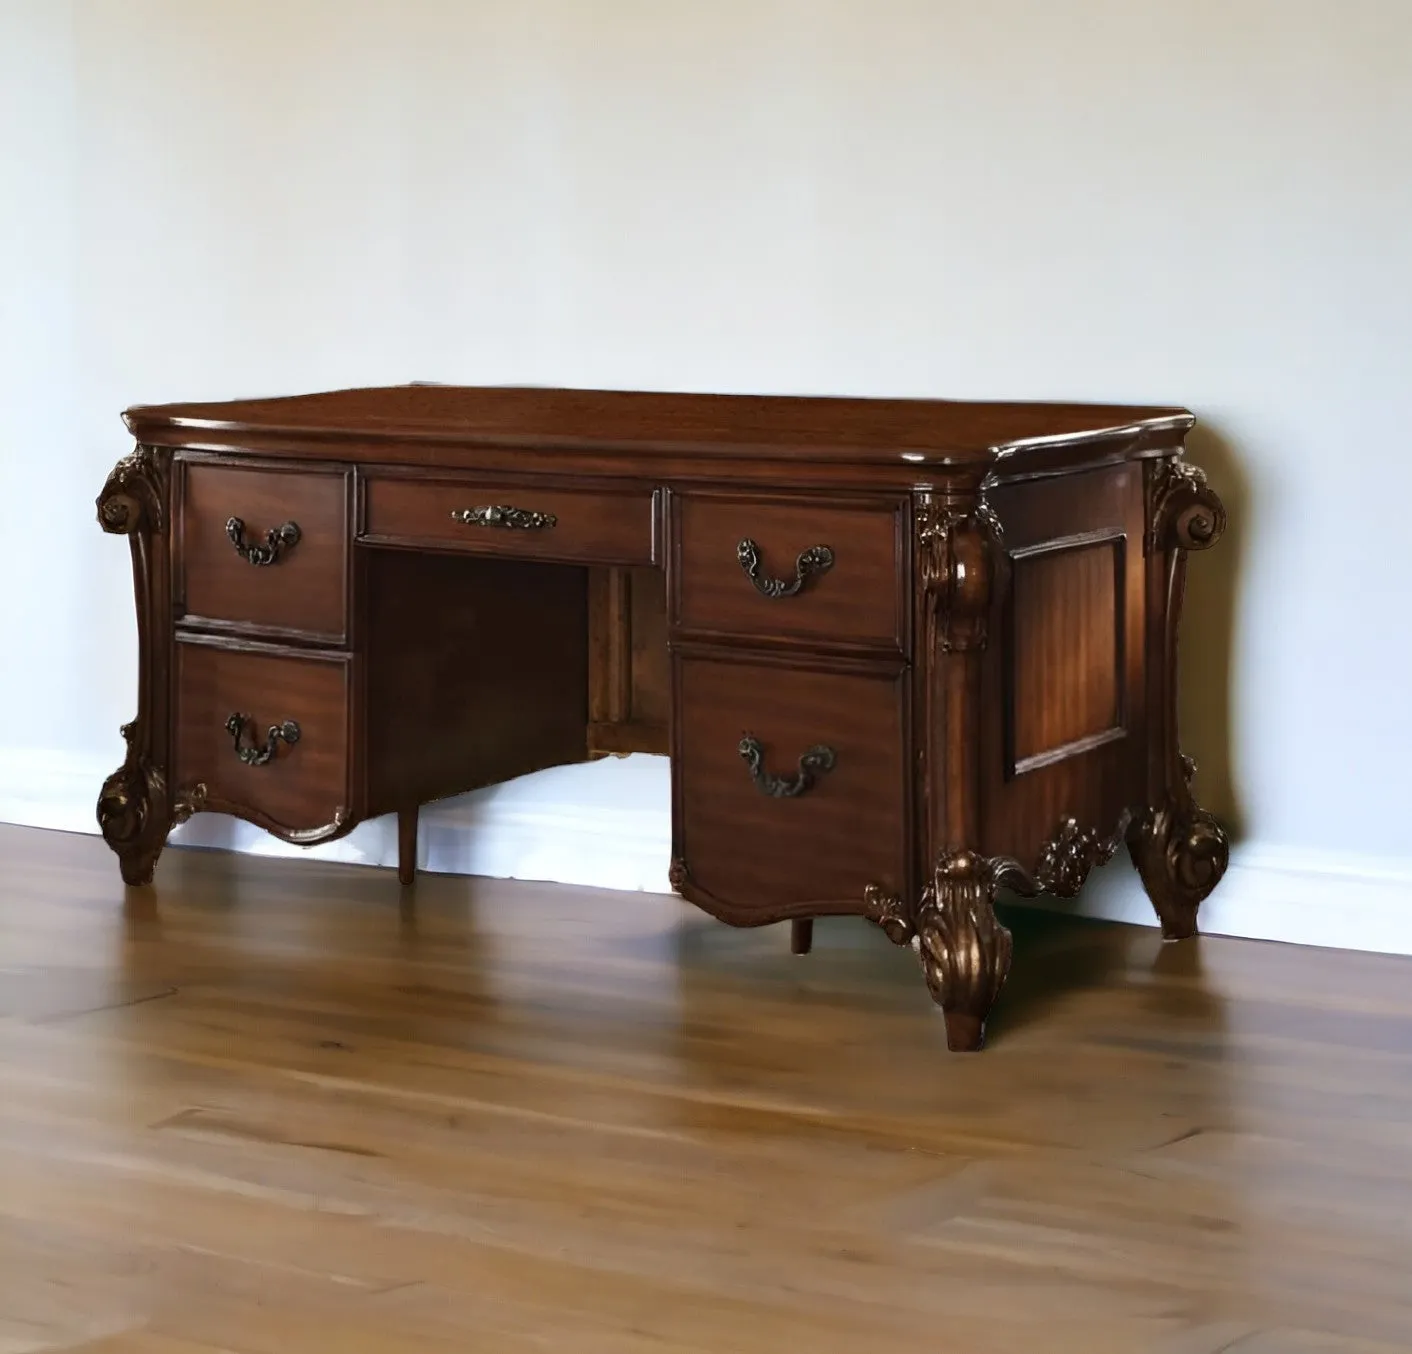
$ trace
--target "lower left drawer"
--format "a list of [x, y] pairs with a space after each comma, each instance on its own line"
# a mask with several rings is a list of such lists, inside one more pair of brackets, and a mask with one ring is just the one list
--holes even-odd
[[348, 655], [266, 652], [227, 648], [186, 640], [177, 643], [175, 783], [179, 792], [204, 784], [206, 807], [237, 814], [279, 833], [296, 836], [325, 831], [348, 816], [350, 805], [349, 745], [351, 664]]

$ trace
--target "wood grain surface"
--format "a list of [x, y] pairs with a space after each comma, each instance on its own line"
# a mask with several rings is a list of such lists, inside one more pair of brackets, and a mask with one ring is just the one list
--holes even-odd
[[1085, 1354], [1375, 1354], [1412, 1345], [1412, 960], [1213, 939], [1163, 947], [1154, 932], [1007, 909], [1022, 954], [982, 1059], [946, 1058], [942, 1022], [887, 939], [859, 919], [821, 920], [810, 957], [790, 955], [787, 927], [737, 932], [669, 898], [423, 875], [402, 899], [378, 870], [171, 850], [154, 889], [124, 893], [101, 841], [0, 826], [0, 1350], [110, 1354], [361, 1354], [574, 1352]]

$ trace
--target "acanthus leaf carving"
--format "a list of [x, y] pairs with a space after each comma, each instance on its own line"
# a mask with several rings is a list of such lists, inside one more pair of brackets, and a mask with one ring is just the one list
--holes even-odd
[[170, 462], [170, 452], [166, 449], [140, 444], [113, 467], [96, 502], [98, 521], [103, 530], [112, 534], [131, 535], [140, 532], [154, 533], [164, 530], [165, 515], [166, 483]]
[[937, 620], [936, 641], [941, 652], [966, 652], [985, 649], [988, 640], [988, 620], [994, 571], [990, 558], [990, 549], [1003, 541], [1003, 529], [998, 517], [982, 495], [958, 503], [939, 499], [929, 492], [917, 496], [916, 523], [918, 571], [923, 589], [932, 600]]
[[1229, 840], [1217, 819], [1197, 804], [1189, 788], [1197, 767], [1191, 757], [1181, 756], [1182, 779], [1163, 804], [1150, 808], [1133, 825], [1128, 835], [1129, 853], [1161, 922], [1164, 938], [1183, 939], [1196, 933], [1198, 908], [1224, 876], [1229, 861]]
[[916, 947], [929, 991], [945, 1016], [948, 1046], [955, 1051], [975, 1051], [983, 1046], [985, 1020], [1008, 976], [1014, 946], [1010, 932], [998, 921], [993, 902], [998, 883], [996, 862], [968, 850], [942, 852], [916, 913]]
[[895, 945], [906, 945], [912, 941], [915, 931], [905, 900], [901, 896], [875, 884], [869, 884], [864, 891], [865, 917], [880, 928]]

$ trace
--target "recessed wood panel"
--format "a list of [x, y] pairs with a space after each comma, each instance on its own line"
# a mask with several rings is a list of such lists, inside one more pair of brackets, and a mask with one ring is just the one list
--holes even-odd
[[1123, 732], [1124, 609], [1121, 605], [1125, 542], [1120, 534], [1058, 541], [1012, 555], [1010, 761], [1016, 775], [1085, 750]]

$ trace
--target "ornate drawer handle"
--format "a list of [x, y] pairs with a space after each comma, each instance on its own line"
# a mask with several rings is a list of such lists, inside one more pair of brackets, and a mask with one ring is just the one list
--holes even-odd
[[284, 552], [291, 550], [300, 541], [302, 533], [297, 523], [290, 521], [268, 531], [265, 545], [249, 542], [245, 539], [245, 524], [242, 519], [233, 516], [226, 521], [226, 533], [240, 556], [255, 566], [268, 566], [276, 563]]
[[758, 545], [754, 540], [747, 538], [740, 541], [737, 547], [738, 562], [759, 593], [766, 598], [790, 597], [800, 592], [809, 577], [826, 572], [835, 562], [834, 552], [827, 545], [816, 545], [805, 550], [797, 557], [795, 578], [791, 581], [761, 577], [761, 559]]
[[817, 776], [833, 769], [836, 759], [835, 750], [825, 745], [814, 745], [799, 758], [797, 774], [791, 777], [772, 775], [763, 771], [763, 747], [757, 739], [747, 736], [738, 745], [739, 754], [746, 763], [750, 776], [762, 793], [772, 798], [795, 798], [813, 788]]
[[263, 766], [275, 757], [280, 740], [292, 746], [298, 742], [301, 736], [300, 726], [295, 721], [286, 721], [279, 725], [270, 726], [263, 749], [252, 741], [250, 746], [242, 745], [242, 737], [248, 724], [253, 722], [251, 717], [237, 712], [230, 715], [225, 725], [225, 730], [233, 736], [236, 754], [242, 763], [251, 766]]
[[502, 505], [489, 505], [451, 511], [452, 519], [467, 525], [508, 529], [542, 529], [555, 527], [557, 520], [556, 515]]

